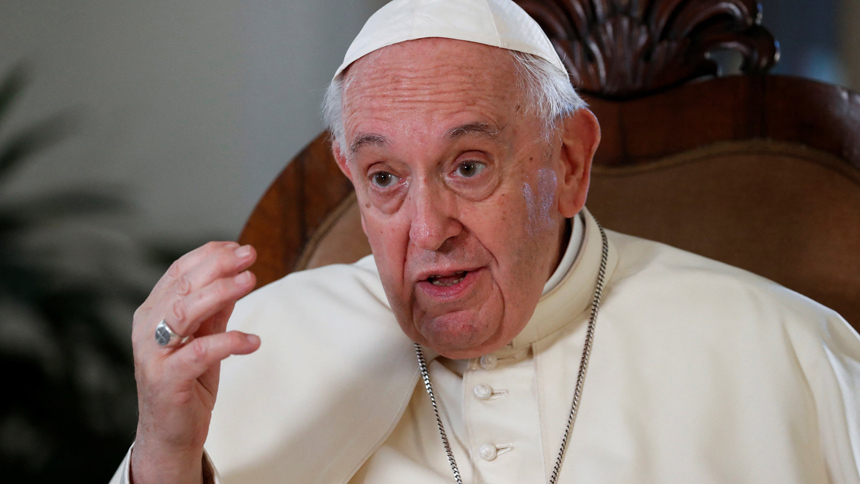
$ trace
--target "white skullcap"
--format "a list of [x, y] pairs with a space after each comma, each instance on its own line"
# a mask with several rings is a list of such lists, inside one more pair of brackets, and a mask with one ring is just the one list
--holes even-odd
[[347, 51], [343, 62], [336, 72], [335, 77], [356, 60], [374, 51], [393, 44], [422, 38], [437, 37], [469, 41], [501, 48], [532, 54], [548, 61], [563, 72], [565, 68], [550, 41], [535, 20], [511, 0], [393, 0], [370, 17]]

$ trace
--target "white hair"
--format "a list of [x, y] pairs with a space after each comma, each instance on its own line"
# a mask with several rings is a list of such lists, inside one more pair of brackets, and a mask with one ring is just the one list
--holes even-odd
[[[559, 119], [587, 105], [575, 91], [566, 72], [562, 72], [548, 61], [535, 55], [510, 50], [518, 76], [517, 87], [523, 95], [526, 106], [524, 114], [536, 116], [544, 121], [543, 133], [546, 140], [555, 128]], [[345, 130], [343, 120], [343, 94], [348, 82], [345, 70], [332, 80], [325, 94], [322, 108], [324, 121], [333, 138], [333, 143], [345, 149]]]

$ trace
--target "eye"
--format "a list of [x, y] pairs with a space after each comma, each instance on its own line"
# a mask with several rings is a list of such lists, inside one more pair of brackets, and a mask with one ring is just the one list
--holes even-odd
[[474, 161], [467, 161], [459, 164], [456, 169], [456, 173], [460, 176], [467, 178], [473, 177], [481, 172], [486, 168], [486, 164]]
[[396, 183], [400, 178], [388, 172], [377, 172], [371, 175], [371, 182], [376, 186], [382, 188], [386, 188], [391, 186]]

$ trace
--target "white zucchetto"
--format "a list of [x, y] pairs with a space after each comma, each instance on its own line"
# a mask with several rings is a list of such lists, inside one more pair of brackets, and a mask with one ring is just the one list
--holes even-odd
[[347, 51], [343, 62], [335, 74], [335, 78], [353, 62], [370, 53], [387, 46], [406, 41], [432, 37], [447, 38], [474, 42], [535, 55], [546, 60], [565, 73], [565, 68], [550, 41], [535, 20], [511, 0], [394, 0], [384, 6], [370, 17]]

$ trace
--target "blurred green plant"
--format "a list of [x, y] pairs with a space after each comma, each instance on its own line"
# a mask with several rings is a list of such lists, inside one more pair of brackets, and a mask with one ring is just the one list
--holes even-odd
[[[135, 269], [144, 264], [151, 273], [158, 273], [183, 249], [171, 249], [167, 244], [154, 250], [152, 244], [120, 243], [121, 238], [99, 227], [99, 219], [129, 216], [130, 206], [109, 190], [75, 187], [27, 197], [0, 197], [0, 361], [3, 377], [0, 381], [0, 477], [4, 483], [68, 482], [107, 482], [132, 441], [136, 424], [136, 398], [129, 338], [131, 314], [148, 292]], [[18, 66], [0, 83], [0, 195], [18, 170], [67, 137], [73, 124], [73, 117], [61, 114], [7, 134], [10, 111], [28, 81], [25, 69]], [[119, 264], [104, 262], [109, 257]]]

